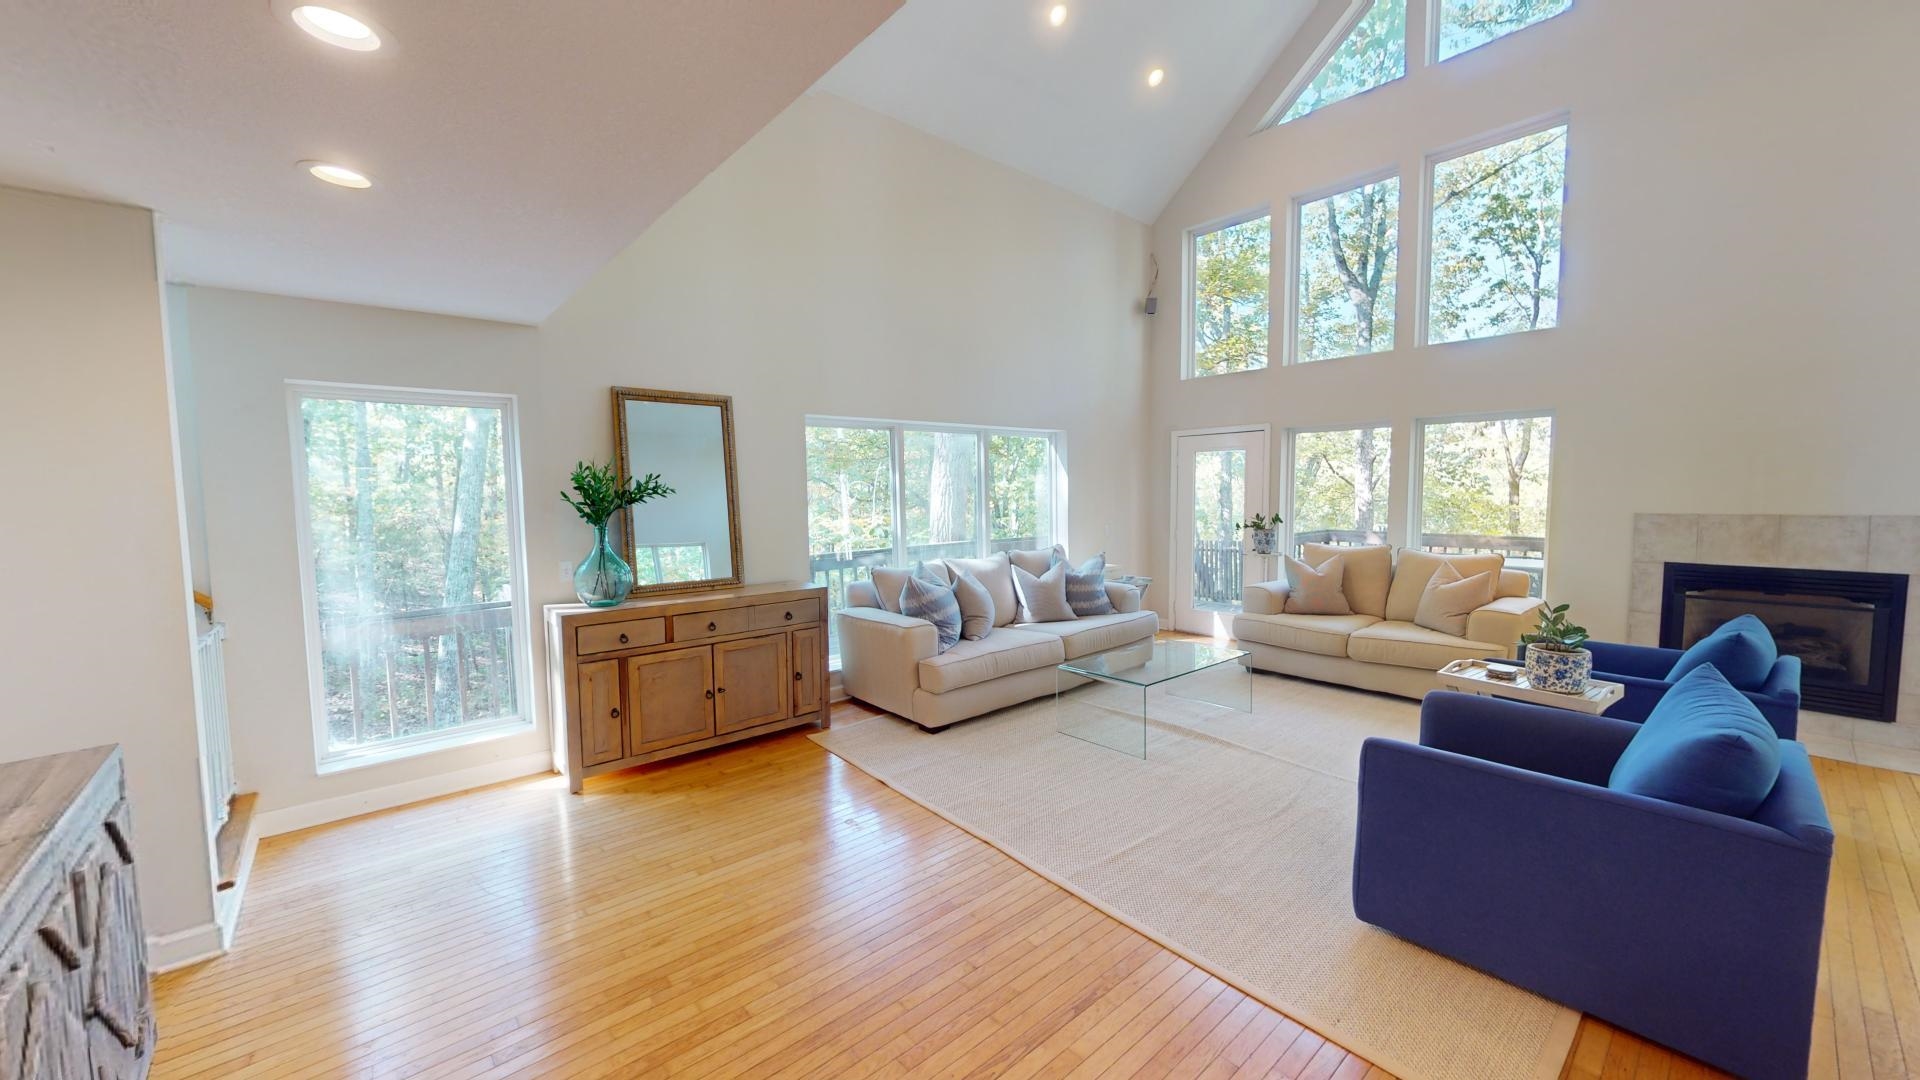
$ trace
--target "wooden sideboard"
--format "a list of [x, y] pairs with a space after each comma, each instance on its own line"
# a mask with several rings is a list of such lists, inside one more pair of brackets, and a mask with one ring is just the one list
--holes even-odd
[[608, 608], [555, 604], [544, 609], [548, 643], [549, 691], [558, 754], [572, 791], [578, 793], [587, 777], [804, 725], [829, 725], [826, 589], [808, 584], [759, 585], [631, 602]]
[[139, 912], [121, 755], [117, 747], [103, 747], [0, 765], [0, 1080], [135, 1080], [146, 1076], [155, 1039], [143, 928]]

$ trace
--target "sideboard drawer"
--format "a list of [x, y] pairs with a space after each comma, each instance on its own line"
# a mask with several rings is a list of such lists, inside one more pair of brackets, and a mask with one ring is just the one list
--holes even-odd
[[576, 645], [578, 654], [585, 655], [663, 644], [666, 640], [666, 623], [661, 617], [582, 626], [577, 629]]
[[760, 629], [799, 625], [820, 621], [820, 602], [816, 599], [806, 599], [787, 604], [754, 606], [753, 610], [755, 618], [754, 627]]
[[673, 641], [684, 642], [714, 637], [748, 632], [757, 628], [753, 608], [731, 608], [675, 616], [673, 620]]

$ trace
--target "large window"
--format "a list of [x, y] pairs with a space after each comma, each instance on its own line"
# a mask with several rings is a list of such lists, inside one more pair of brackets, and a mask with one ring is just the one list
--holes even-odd
[[[806, 437], [809, 556], [812, 579], [828, 589], [831, 610], [842, 608], [847, 583], [870, 578], [872, 568], [944, 558], [982, 556], [994, 551], [1044, 547], [1054, 542], [1065, 501], [1056, 495], [1057, 437], [1054, 433], [830, 419], [809, 420]], [[838, 655], [837, 627], [830, 626], [830, 653]]]
[[1390, 510], [1391, 428], [1367, 427], [1354, 429], [1294, 432], [1291, 441], [1292, 482], [1289, 521], [1296, 555], [1305, 543], [1357, 546], [1386, 544]]
[[1263, 216], [1193, 235], [1191, 247], [1191, 278], [1193, 286], [1191, 372], [1196, 377], [1266, 368], [1268, 355], [1269, 289], [1271, 257], [1271, 218]]
[[1545, 415], [1427, 422], [1420, 427], [1420, 493], [1415, 541], [1418, 547], [1441, 553], [1499, 553], [1505, 555], [1508, 568], [1526, 570], [1532, 579], [1532, 595], [1540, 596], [1545, 567], [1550, 481], [1552, 417]]
[[1400, 183], [1395, 176], [1299, 205], [1294, 361], [1309, 362], [1393, 349], [1394, 342], [1398, 223]]
[[1435, 163], [1432, 172], [1431, 253], [1427, 336], [1430, 342], [1441, 343], [1547, 328], [1557, 325], [1567, 129], [1561, 125]]
[[1438, 0], [1436, 13], [1436, 58], [1442, 61], [1568, 10], [1573, 0]]
[[318, 765], [324, 770], [525, 726], [524, 598], [513, 402], [496, 395], [445, 394], [297, 384], [290, 389], [295, 439], [296, 497], [307, 601], [309, 650]]
[[1294, 97], [1274, 123], [1285, 124], [1329, 105], [1403, 77], [1406, 72], [1406, 0], [1372, 0], [1311, 80]]

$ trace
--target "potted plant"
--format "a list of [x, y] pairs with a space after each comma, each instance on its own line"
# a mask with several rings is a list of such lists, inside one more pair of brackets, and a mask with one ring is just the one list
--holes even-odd
[[1269, 515], [1255, 514], [1248, 521], [1237, 524], [1235, 529], [1250, 531], [1253, 553], [1259, 555], [1273, 555], [1277, 549], [1277, 530], [1282, 521], [1278, 514]]
[[619, 604], [626, 599], [633, 585], [632, 568], [613, 551], [608, 540], [608, 524], [613, 514], [632, 506], [673, 494], [674, 489], [663, 484], [656, 473], [621, 485], [612, 462], [602, 465], [595, 462], [577, 462], [570, 478], [575, 495], [562, 492], [562, 497], [595, 531], [595, 546], [576, 568], [573, 585], [580, 601], [594, 607], [606, 607]]
[[1570, 604], [1542, 607], [1539, 623], [1535, 630], [1521, 636], [1520, 640], [1526, 647], [1526, 674], [1531, 688], [1565, 694], [1579, 694], [1585, 692], [1592, 669], [1592, 653], [1584, 647], [1589, 638], [1586, 628], [1571, 623], [1568, 617]]

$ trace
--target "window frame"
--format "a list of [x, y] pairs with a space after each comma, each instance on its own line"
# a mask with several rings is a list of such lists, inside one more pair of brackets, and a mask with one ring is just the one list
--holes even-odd
[[1424, 525], [1425, 454], [1428, 426], [1520, 419], [1543, 419], [1549, 420], [1550, 442], [1547, 463], [1548, 499], [1543, 540], [1547, 546], [1542, 560], [1542, 592], [1544, 596], [1552, 567], [1552, 530], [1556, 501], [1558, 453], [1557, 410], [1550, 408], [1523, 408], [1488, 412], [1416, 417], [1413, 421], [1407, 486], [1410, 500], [1404, 547], [1424, 553]]
[[1388, 437], [1388, 458], [1386, 527], [1382, 531], [1382, 542], [1392, 548], [1393, 529], [1397, 515], [1392, 509], [1395, 502], [1393, 495], [1394, 441], [1397, 431], [1395, 423], [1383, 419], [1376, 421], [1290, 427], [1285, 429], [1280, 458], [1282, 478], [1281, 503], [1286, 509], [1283, 549], [1289, 554], [1296, 545], [1298, 525], [1295, 509], [1296, 485], [1296, 439], [1297, 435], [1358, 431], [1364, 429], [1386, 430]]
[[[1183, 234], [1183, 256], [1181, 325], [1182, 331], [1181, 380], [1255, 374], [1276, 367], [1272, 332], [1273, 318], [1274, 242], [1271, 223], [1272, 205], [1269, 201], [1256, 207], [1188, 227]], [[1267, 363], [1263, 367], [1204, 375], [1197, 371], [1195, 303], [1197, 299], [1197, 241], [1204, 236], [1263, 218], [1269, 218], [1268, 321]]]
[[[1568, 270], [1565, 254], [1573, 201], [1570, 179], [1573, 146], [1571, 112], [1565, 109], [1519, 121], [1428, 152], [1424, 157], [1419, 185], [1418, 292], [1415, 308], [1413, 347], [1442, 349], [1485, 344], [1497, 340], [1518, 338], [1559, 329], [1565, 322]], [[1556, 318], [1553, 326], [1439, 343], [1431, 338], [1431, 312], [1433, 280], [1435, 198], [1434, 177], [1439, 164], [1563, 126], [1568, 129], [1564, 147], [1566, 166], [1562, 187], [1561, 228], [1562, 240], [1558, 259], [1560, 296], [1556, 298]]]
[[[1398, 231], [1404, 226], [1409, 188], [1397, 162], [1385, 166], [1340, 182], [1309, 190], [1291, 197], [1288, 224], [1284, 312], [1285, 340], [1281, 354], [1283, 367], [1320, 365], [1399, 352], [1402, 348], [1398, 307], [1405, 266]], [[1304, 206], [1390, 179], [1400, 179], [1399, 206], [1396, 211], [1395, 262], [1396, 267], [1394, 344], [1391, 348], [1309, 361], [1300, 360], [1298, 346], [1299, 293], [1301, 268], [1300, 255], [1301, 234], [1300, 217]], [[1269, 330], [1269, 353], [1273, 349]]]
[[[457, 391], [290, 379], [286, 381], [285, 398], [292, 463], [293, 497], [308, 681], [308, 705], [316, 775], [325, 775], [457, 748], [534, 730], [532, 639], [518, 419], [517, 395], [475, 391]], [[342, 750], [330, 749], [325, 704], [325, 674], [319, 617], [318, 587], [309, 501], [307, 458], [302, 406], [306, 400], [363, 401], [368, 403], [494, 409], [500, 411], [503, 496], [509, 548], [507, 560], [511, 584], [511, 625], [515, 635], [512, 650], [516, 694], [514, 716]]]
[[[1348, 9], [1302, 67], [1288, 83], [1280, 96], [1264, 115], [1254, 131], [1265, 131], [1283, 126], [1282, 118], [1312, 83], [1377, 0], [1352, 0]], [[1329, 106], [1356, 99], [1404, 80], [1412, 74], [1411, 50], [1407, 49], [1408, 62], [1401, 76], [1334, 102], [1328, 102]], [[1323, 110], [1315, 110], [1285, 123], [1299, 122]], [[1420, 0], [1407, 0], [1410, 14]], [[1429, 23], [1433, 22], [1430, 12], [1438, 8], [1430, 8]], [[1408, 25], [1409, 36], [1413, 28]]]
[[[636, 557], [640, 551], [650, 551], [656, 575], [655, 582], [661, 581], [660, 575], [664, 573], [660, 555], [661, 549], [678, 549], [689, 548], [698, 550], [707, 575], [702, 580], [711, 579], [711, 554], [705, 541], [690, 541], [681, 542], [635, 545]], [[637, 565], [633, 568], [637, 579], [639, 569]]]
[[[806, 467], [804, 431], [817, 427], [830, 427], [888, 431], [891, 486], [891, 535], [890, 566], [906, 566], [908, 544], [905, 526], [905, 436], [907, 432], [940, 432], [975, 435], [978, 440], [977, 474], [981, 485], [975, 511], [976, 553], [968, 557], [986, 557], [995, 549], [992, 532], [991, 441], [995, 435], [1046, 439], [1048, 443], [1048, 536], [1035, 539], [1041, 547], [1067, 543], [1066, 434], [1063, 430], [894, 420], [807, 414], [803, 421], [802, 469]], [[808, 581], [813, 581], [810, 527], [807, 536]], [[830, 670], [839, 670], [837, 653], [830, 655]]]
[[1426, 0], [1427, 40], [1423, 57], [1426, 67], [1438, 66], [1471, 54], [1531, 29], [1572, 13], [1578, 5], [1578, 0], [1567, 0], [1567, 6], [1561, 11], [1445, 57], [1441, 57], [1439, 52], [1442, 27], [1442, 6], [1446, 0]]

